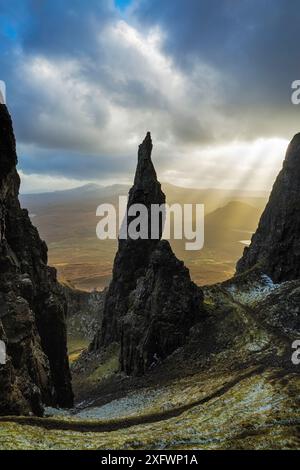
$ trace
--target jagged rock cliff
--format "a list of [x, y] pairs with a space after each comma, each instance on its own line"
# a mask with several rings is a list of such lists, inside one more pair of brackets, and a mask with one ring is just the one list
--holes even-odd
[[[89, 344], [93, 339], [95, 334], [102, 322], [102, 312], [105, 298], [106, 290], [102, 291], [96, 291], [88, 292], [79, 290], [69, 285], [64, 284], [63, 287], [65, 295], [67, 300], [68, 308], [67, 324], [68, 328], [68, 336], [69, 340], [86, 340]], [[69, 352], [71, 355], [71, 351], [69, 348]]]
[[17, 159], [15, 141], [11, 119], [5, 105], [0, 104], [0, 339], [5, 342], [7, 350], [6, 365], [0, 365], [0, 414], [27, 414], [32, 413], [40, 415], [43, 413], [43, 404], [70, 407], [73, 401], [66, 343], [66, 326], [65, 322], [66, 302], [62, 290], [57, 282], [55, 269], [47, 267], [47, 246], [39, 237], [37, 229], [32, 225], [27, 211], [20, 208], [18, 196], [20, 182], [16, 169]]
[[292, 140], [288, 148], [282, 170], [278, 176], [274, 185], [269, 201], [263, 214], [260, 220], [258, 228], [252, 239], [250, 247], [245, 248], [243, 256], [239, 261], [237, 265], [237, 273], [240, 274], [255, 266], [263, 272], [271, 277], [274, 282], [280, 282], [294, 280], [300, 278], [300, 134], [297, 134]]
[[[97, 350], [114, 342], [121, 342], [121, 352], [120, 359], [121, 369], [127, 373], [137, 375], [142, 373], [182, 345], [192, 325], [201, 320], [203, 295], [201, 290], [191, 281], [188, 269], [174, 255], [168, 242], [161, 239], [163, 228], [163, 216], [157, 225], [157, 239], [130, 239], [119, 239], [119, 247], [114, 261], [113, 276], [105, 301], [102, 326], [90, 347]], [[144, 204], [149, 210], [152, 204], [165, 204], [165, 196], [158, 181], [151, 158], [152, 142], [149, 132], [139, 148], [137, 167], [133, 186], [130, 191], [127, 209], [127, 215], [133, 204]], [[148, 211], [148, 233], [150, 233], [151, 215]], [[129, 224], [135, 218], [128, 215]]]
[[128, 309], [122, 321], [121, 352], [121, 369], [127, 373], [137, 375], [154, 366], [178, 348], [183, 345], [192, 325], [200, 321], [203, 313], [202, 303], [203, 299], [202, 292], [191, 280], [189, 272], [182, 262], [177, 259], [166, 240], [161, 240], [154, 248], [149, 258], [148, 265], [143, 273], [138, 279], [134, 290], [130, 292]]

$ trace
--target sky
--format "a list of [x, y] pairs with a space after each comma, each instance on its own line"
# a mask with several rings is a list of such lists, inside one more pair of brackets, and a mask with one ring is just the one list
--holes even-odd
[[297, 0], [90, 0], [0, 0], [0, 79], [5, 81], [8, 106], [14, 122], [23, 192], [41, 192], [69, 188], [92, 182], [105, 185], [132, 182], [138, 148], [147, 131], [151, 130], [154, 147], [153, 159], [160, 180], [182, 186], [238, 189], [269, 190], [282, 163], [288, 142], [300, 129], [300, 108], [291, 103], [291, 83], [300, 78], [299, 42], [300, 5]]

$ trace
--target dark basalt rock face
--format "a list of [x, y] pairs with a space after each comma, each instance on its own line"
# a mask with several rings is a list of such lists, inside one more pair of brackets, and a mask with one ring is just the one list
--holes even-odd
[[67, 353], [65, 316], [66, 310], [66, 302], [62, 290], [57, 282], [55, 269], [47, 267], [47, 246], [39, 237], [37, 229], [32, 225], [27, 211], [20, 208], [18, 197], [20, 181], [16, 170], [17, 156], [11, 119], [5, 105], [0, 104], [0, 339], [6, 344], [7, 354], [6, 365], [0, 365], [0, 414], [32, 414], [43, 415], [43, 405], [73, 406], [73, 398]]
[[102, 291], [91, 291], [93, 292], [82, 291], [67, 285], [63, 285], [64, 291], [67, 300], [68, 308], [67, 324], [68, 328], [68, 339], [83, 339], [89, 342], [93, 340], [95, 333], [99, 328], [102, 322], [102, 318], [101, 311], [104, 305], [106, 290]]
[[[121, 369], [128, 374], [138, 375], [144, 373], [147, 369], [182, 345], [192, 325], [201, 320], [203, 295], [201, 290], [191, 281], [188, 269], [176, 258], [168, 242], [161, 239], [163, 228], [163, 217], [161, 217], [157, 226], [157, 239], [119, 239], [119, 246], [114, 262], [113, 277], [107, 293], [104, 309], [102, 326], [90, 347], [96, 350], [115, 342], [121, 342], [121, 354], [120, 359]], [[133, 187], [130, 191], [127, 209], [127, 215], [133, 204], [144, 204], [148, 209], [148, 232], [150, 233], [151, 216], [150, 209], [152, 204], [165, 204], [165, 196], [158, 181], [151, 158], [152, 144], [150, 133], [148, 133], [138, 152], [138, 163]], [[128, 215], [128, 224], [135, 218]]]
[[263, 214], [260, 220], [258, 228], [252, 239], [250, 247], [245, 248], [243, 256], [239, 261], [237, 265], [237, 273], [239, 274], [246, 271], [255, 266], [263, 272], [271, 277], [274, 282], [280, 282], [298, 279], [300, 278], [300, 134], [297, 134], [292, 140], [288, 148], [282, 170], [279, 174], [274, 185], [269, 201]]
[[188, 269], [184, 266], [183, 262], [177, 259], [167, 241], [161, 240], [153, 250], [149, 258], [148, 265], [143, 275], [138, 278], [135, 289], [129, 295], [129, 302], [128, 309], [122, 321], [121, 352], [121, 369], [128, 374], [138, 375], [155, 365], [179, 347], [183, 345], [191, 327], [201, 319], [203, 295], [200, 289], [191, 281]]

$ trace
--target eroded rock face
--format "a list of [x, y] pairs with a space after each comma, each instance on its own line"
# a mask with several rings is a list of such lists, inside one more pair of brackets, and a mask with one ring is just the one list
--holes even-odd
[[242, 273], [255, 266], [259, 268], [263, 272], [271, 277], [274, 282], [280, 282], [298, 279], [300, 278], [300, 134], [297, 134], [292, 140], [288, 148], [283, 167], [276, 180], [269, 201], [263, 214], [260, 220], [258, 228], [252, 239], [250, 247], [245, 248], [243, 256], [239, 261], [237, 265], [237, 274]]
[[[121, 342], [121, 354], [120, 359], [121, 369], [128, 374], [141, 374], [158, 361], [164, 358], [183, 344], [191, 326], [201, 319], [203, 295], [200, 289], [191, 281], [188, 269], [176, 258], [168, 242], [161, 240], [163, 228], [163, 216], [157, 226], [157, 239], [119, 239], [119, 246], [114, 263], [113, 276], [106, 298], [102, 325], [90, 348], [97, 349], [107, 346], [113, 342]], [[152, 204], [165, 204], [165, 196], [158, 181], [151, 158], [152, 144], [150, 133], [148, 133], [144, 141], [139, 147], [137, 168], [133, 187], [130, 191], [127, 209], [128, 214], [133, 204], [144, 204], [149, 210]], [[148, 211], [148, 229], [150, 234], [151, 215]], [[129, 223], [135, 218], [127, 216]]]
[[128, 309], [122, 321], [121, 344], [121, 369], [128, 374], [139, 375], [155, 365], [179, 347], [183, 345], [191, 327], [193, 325], [201, 320], [203, 296], [201, 290], [191, 281], [189, 272], [182, 262], [177, 259], [167, 241], [161, 240], [153, 250], [148, 261], [148, 265], [143, 274], [137, 280], [135, 289], [130, 292]]
[[65, 322], [66, 304], [65, 298], [57, 281], [55, 269], [47, 267], [47, 246], [39, 237], [37, 229], [32, 225], [27, 211], [20, 208], [18, 197], [20, 181], [16, 170], [17, 156], [11, 119], [5, 105], [0, 104], [0, 339], [5, 342], [7, 350], [7, 360], [5, 365], [0, 365], [0, 414], [25, 414], [32, 413], [40, 415], [43, 413], [43, 404], [71, 407], [73, 401], [66, 343], [66, 326]]
[[85, 340], [89, 343], [93, 340], [95, 333], [99, 328], [102, 322], [102, 316], [101, 312], [103, 309], [106, 292], [106, 290], [102, 291], [91, 291], [93, 292], [82, 291], [66, 285], [63, 285], [64, 291], [67, 300], [68, 308], [67, 324], [68, 328], [68, 338], [72, 339]]

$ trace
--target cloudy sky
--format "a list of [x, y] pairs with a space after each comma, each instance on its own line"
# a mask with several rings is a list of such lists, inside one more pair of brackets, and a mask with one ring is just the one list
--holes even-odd
[[297, 0], [21, 0], [0, 0], [0, 78], [6, 82], [8, 106], [13, 117], [18, 144], [19, 166], [24, 192], [46, 191], [77, 186], [91, 181], [106, 184], [132, 181], [138, 143], [142, 140], [147, 130], [151, 130], [155, 148], [153, 156], [160, 180], [183, 186], [258, 189], [268, 189], [280, 167], [288, 141], [300, 128], [300, 107], [291, 104], [291, 83], [300, 77], [300, 53], [299, 40], [300, 4]]

